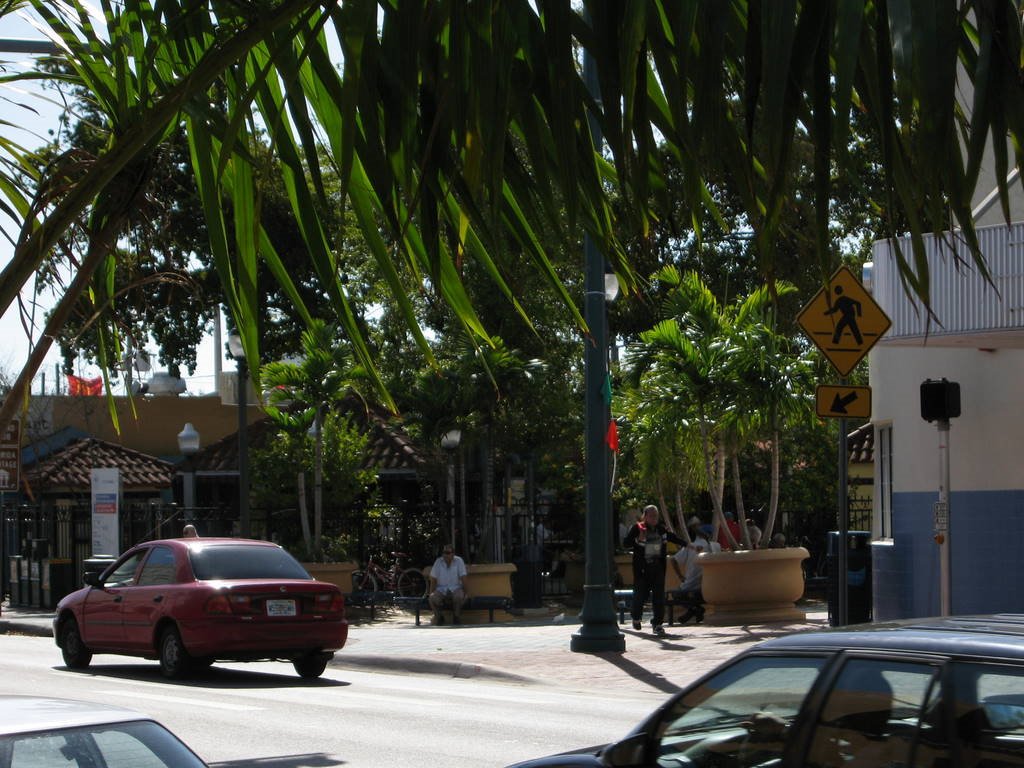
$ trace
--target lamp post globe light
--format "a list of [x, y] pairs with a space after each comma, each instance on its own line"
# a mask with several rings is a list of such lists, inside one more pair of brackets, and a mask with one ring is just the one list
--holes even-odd
[[[447, 453], [447, 497], [450, 521], [450, 533], [449, 542], [455, 547], [456, 518], [455, 487], [455, 474], [454, 453], [461, 441], [461, 429], [452, 429], [441, 436], [441, 448]], [[463, 548], [463, 556], [466, 550]]]
[[183, 429], [177, 436], [178, 446], [188, 465], [188, 469], [183, 478], [183, 498], [185, 509], [185, 522], [191, 522], [196, 504], [195, 469], [192, 463], [192, 458], [198, 451], [200, 447], [200, 434], [190, 422], [185, 424]]
[[248, 451], [247, 440], [247, 412], [248, 368], [240, 335], [231, 334], [228, 341], [231, 357], [236, 361], [238, 368], [237, 380], [238, 434], [239, 521], [241, 537], [247, 538], [251, 536], [251, 530], [249, 504]]

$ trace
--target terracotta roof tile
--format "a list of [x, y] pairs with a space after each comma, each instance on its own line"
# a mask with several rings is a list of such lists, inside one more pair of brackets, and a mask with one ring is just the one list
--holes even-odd
[[850, 433], [847, 438], [847, 446], [850, 464], [873, 463], [873, 451], [874, 431], [872, 423], [867, 423]]
[[[373, 409], [368, 414], [361, 406], [347, 411], [363, 429], [369, 428], [369, 440], [367, 453], [362, 466], [375, 469], [379, 473], [417, 473], [422, 463], [408, 436], [399, 428], [390, 423], [383, 412]], [[209, 473], [238, 471], [238, 439], [237, 432], [200, 449], [192, 459], [192, 466], [196, 471]], [[271, 420], [263, 419], [249, 425], [246, 437], [250, 448], [262, 446], [277, 429]]]
[[171, 463], [141, 452], [95, 438], [81, 438], [70, 442], [64, 447], [24, 467], [29, 482], [37, 492], [61, 488], [88, 489], [91, 483], [90, 470], [94, 468], [116, 468], [120, 470], [122, 485], [126, 490], [167, 488], [172, 482], [174, 467]]

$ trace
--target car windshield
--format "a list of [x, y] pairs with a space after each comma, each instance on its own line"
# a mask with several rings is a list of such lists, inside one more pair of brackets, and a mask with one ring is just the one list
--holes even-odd
[[306, 571], [294, 558], [285, 551], [277, 547], [236, 544], [220, 544], [213, 546], [198, 546], [190, 548], [189, 553], [193, 571], [198, 580], [276, 579], [297, 579], [310, 580], [311, 576]]
[[160, 768], [164, 766], [178, 768], [204, 768], [205, 764], [180, 741], [167, 730], [155, 722], [140, 721], [132, 722], [0, 736], [0, 768], [94, 768], [101, 765], [107, 768]]

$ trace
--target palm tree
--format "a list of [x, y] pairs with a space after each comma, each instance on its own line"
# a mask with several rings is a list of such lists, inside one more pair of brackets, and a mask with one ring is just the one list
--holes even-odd
[[[364, 390], [368, 379], [363, 369], [355, 364], [347, 345], [339, 342], [336, 329], [319, 320], [313, 320], [302, 336], [302, 358], [300, 362], [274, 362], [264, 365], [262, 381], [268, 392], [268, 406], [266, 410], [271, 419], [290, 432], [302, 434], [312, 429], [314, 438], [314, 527], [310, 538], [304, 509], [301, 514], [303, 533], [309, 550], [315, 557], [320, 553], [323, 524], [323, 428], [326, 411], [348, 395], [354, 395], [366, 405]], [[305, 486], [300, 479], [300, 490]]]
[[[117, 290], [107, 268], [153, 151], [176, 125], [184, 123], [218, 272], [249, 359], [258, 360], [256, 262], [264, 260], [305, 319], [310, 317], [260, 224], [260, 205], [253, 181], [256, 136], [264, 133], [271, 143], [316, 278], [358, 362], [373, 374], [372, 359], [343, 289], [329, 228], [317, 213], [330, 205], [321, 169], [333, 165], [368, 247], [426, 359], [433, 360], [400, 277], [407, 272], [453, 307], [461, 325], [485, 344], [491, 341], [461, 281], [459, 266], [475, 261], [513, 305], [515, 290], [503, 278], [502, 261], [528, 258], [583, 329], [586, 325], [547, 257], [537, 231], [549, 227], [571, 244], [581, 228], [592, 234], [629, 291], [636, 283], [622, 242], [631, 236], [643, 243], [651, 218], [651, 199], [665, 192], [660, 151], [685, 170], [684, 194], [690, 207], [714, 209], [706, 178], [727, 178], [742, 203], [766, 278], [772, 282], [781, 216], [793, 191], [790, 169], [798, 136], [813, 145], [816, 228], [823, 283], [835, 265], [829, 234], [829, 183], [834, 170], [856, 174], [846, 154], [851, 110], [857, 110], [885, 157], [885, 199], [864, 202], [889, 212], [889, 231], [906, 218], [914, 255], [900, 254], [907, 283], [927, 304], [929, 284], [922, 234], [955, 228], [984, 272], [970, 212], [985, 150], [992, 148], [1001, 199], [1008, 201], [1009, 147], [1024, 147], [1023, 81], [1018, 77], [1022, 32], [1016, 0], [963, 0], [945, 5], [799, 0], [783, 5], [747, 0], [623, 3], [493, 0], [472, 3], [273, 0], [266, 2], [103, 2], [99, 18], [83, 2], [13, 1], [1, 13], [28, 6], [60, 47], [62, 68], [6, 77], [71, 82], [92, 94], [107, 122], [109, 146], [90, 166], [57, 161], [36, 177], [28, 151], [4, 141], [0, 196], [19, 220], [14, 257], [0, 276], [0, 311], [5, 311], [70, 228], [87, 233], [87, 252], [69, 259], [74, 277], [0, 411], [0, 424], [11, 416], [72, 305], [89, 289], [98, 297], [96, 320], [108, 322]], [[602, 92], [596, 100], [580, 76], [579, 48], [594, 62]], [[592, 146], [588, 117], [600, 122], [606, 147]], [[972, 104], [957, 103], [959, 93], [972, 93]]]
[[[654, 278], [669, 289], [661, 309], [664, 318], [656, 326], [640, 335], [640, 343], [630, 352], [634, 386], [629, 398], [673, 415], [660, 423], [674, 423], [683, 439], [699, 436], [705, 486], [713, 503], [715, 529], [724, 528], [727, 539], [736, 544], [724, 521], [723, 502], [727, 464], [732, 464], [737, 516], [744, 518], [738, 453], [744, 444], [767, 432], [771, 447], [771, 495], [766, 535], [770, 536], [778, 506], [781, 431], [788, 421], [813, 414], [808, 398], [811, 368], [805, 358], [793, 350], [789, 340], [774, 328], [776, 300], [796, 290], [791, 285], [778, 283], [774, 292], [762, 287], [733, 305], [722, 307], [696, 273], [681, 274], [670, 266], [656, 274]], [[742, 542], [749, 548], [749, 536], [741, 523]]]

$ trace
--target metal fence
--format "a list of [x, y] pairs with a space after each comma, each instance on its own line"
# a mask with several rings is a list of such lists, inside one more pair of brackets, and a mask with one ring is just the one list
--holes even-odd
[[[87, 502], [71, 505], [3, 506], [0, 533], [0, 592], [19, 604], [51, 608], [61, 596], [79, 586], [86, 560], [98, 555], [92, 549], [92, 509]], [[330, 559], [366, 562], [371, 555], [380, 562], [391, 562], [393, 552], [404, 552], [410, 564], [419, 567], [431, 564], [446, 542], [462, 540], [455, 515], [447, 505], [430, 504], [407, 508], [383, 507], [326, 512], [323, 521], [324, 552]], [[535, 574], [544, 579], [543, 592], [554, 595], [565, 591], [557, 569], [557, 554], [563, 549], [575, 549], [577, 543], [565, 540], [537, 545], [536, 519], [525, 506], [497, 508], [490, 515], [468, 516], [466, 562], [516, 562], [524, 572], [522, 581]], [[240, 526], [233, 510], [222, 508], [187, 508], [161, 503], [127, 504], [120, 509], [119, 552], [142, 541], [180, 536], [185, 525], [192, 522], [203, 536], [238, 536]], [[251, 511], [251, 536], [280, 543], [303, 560], [301, 523], [296, 510], [255, 510]]]

